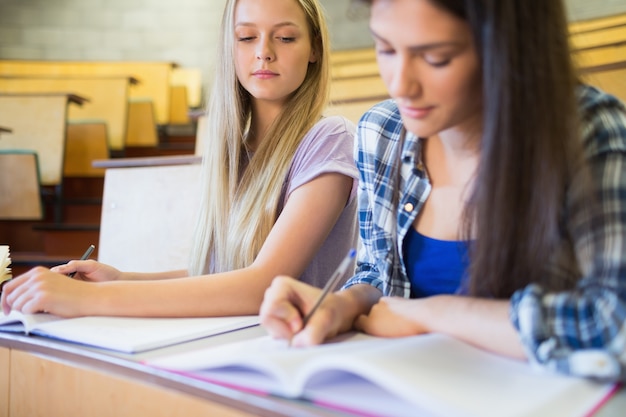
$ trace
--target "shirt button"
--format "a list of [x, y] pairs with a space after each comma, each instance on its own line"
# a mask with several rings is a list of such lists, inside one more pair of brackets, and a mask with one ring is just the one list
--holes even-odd
[[407, 212], [412, 212], [414, 208], [414, 205], [411, 203], [407, 203], [406, 205], [405, 203], [404, 210]]

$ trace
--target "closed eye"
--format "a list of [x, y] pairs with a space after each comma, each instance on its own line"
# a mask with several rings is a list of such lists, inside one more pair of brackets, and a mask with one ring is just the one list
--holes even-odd
[[443, 60], [439, 61], [435, 61], [426, 59], [426, 62], [430, 65], [434, 67], [444, 67], [448, 65], [451, 61], [450, 59]]

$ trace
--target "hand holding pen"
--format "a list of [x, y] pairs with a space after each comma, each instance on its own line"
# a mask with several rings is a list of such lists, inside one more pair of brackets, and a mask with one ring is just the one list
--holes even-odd
[[324, 302], [330, 293], [336, 289], [342, 278], [351, 273], [350, 269], [356, 254], [355, 250], [351, 249], [321, 290], [289, 276], [280, 276], [275, 278], [265, 293], [263, 301], [259, 312], [261, 323], [272, 338], [288, 340], [290, 345], [307, 346], [320, 343], [329, 335], [335, 335], [339, 329], [335, 328], [339, 323], [335, 321], [325, 323], [323, 316], [316, 320], [316, 315], [325, 316], [327, 307], [333, 310], [334, 299], [329, 303]]
[[[80, 259], [81, 260], [87, 260], [96, 247], [92, 244], [87, 249]], [[75, 276], [76, 272], [76, 271], [69, 274], [67, 275], [71, 278]]]
[[302, 328], [305, 328], [310, 319], [322, 303], [329, 293], [335, 290], [340, 280], [346, 273], [356, 253], [355, 249], [351, 249], [344, 259], [327, 282], [310, 311], [303, 317]]

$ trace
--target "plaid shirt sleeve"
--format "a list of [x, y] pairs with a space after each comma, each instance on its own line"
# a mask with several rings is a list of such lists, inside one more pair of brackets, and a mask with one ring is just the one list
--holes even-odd
[[404, 283], [397, 272], [400, 267], [399, 261], [395, 255], [396, 221], [393, 193], [399, 192], [395, 183], [397, 168], [397, 148], [402, 130], [402, 122], [396, 107], [390, 99], [376, 105], [361, 118], [357, 130], [356, 138], [355, 159], [360, 173], [358, 195], [359, 232], [361, 245], [358, 252], [356, 273], [344, 286], [344, 289], [357, 284], [367, 284], [376, 287], [385, 295], [403, 295], [409, 283]]
[[605, 380], [626, 381], [626, 112], [622, 104], [614, 98], [588, 86], [582, 86], [580, 92], [584, 147], [596, 196], [595, 206], [589, 197], [576, 197], [576, 181], [569, 191], [567, 225], [582, 276], [574, 290], [557, 293], [549, 293], [537, 285], [531, 285], [516, 292], [511, 300], [511, 318], [531, 361], [560, 372]]

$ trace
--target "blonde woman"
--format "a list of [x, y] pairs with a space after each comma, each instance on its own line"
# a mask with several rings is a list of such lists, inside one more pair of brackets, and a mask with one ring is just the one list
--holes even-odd
[[[274, 277], [281, 274], [295, 276], [312, 285], [321, 286], [355, 242], [357, 235], [355, 191], [358, 173], [353, 160], [353, 125], [342, 117], [323, 117], [329, 83], [327, 27], [318, 0], [228, 0], [223, 18], [219, 60], [207, 113], [209, 120], [206, 138], [203, 171], [206, 184], [201, 197], [202, 203], [189, 270], [148, 273], [123, 272], [94, 261], [74, 261], [51, 269], [35, 268], [5, 285], [2, 296], [2, 308], [6, 314], [12, 309], [29, 313], [45, 311], [62, 316], [100, 315], [145, 316], [196, 316], [257, 314], [266, 288]], [[65, 276], [75, 271], [74, 279]]]

